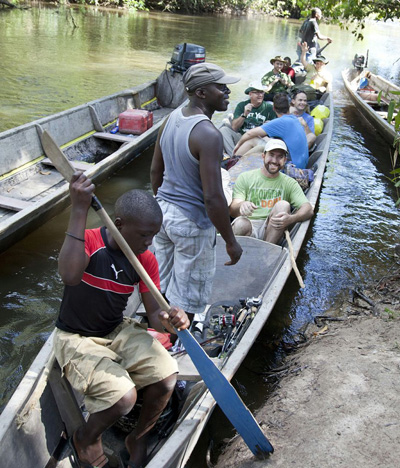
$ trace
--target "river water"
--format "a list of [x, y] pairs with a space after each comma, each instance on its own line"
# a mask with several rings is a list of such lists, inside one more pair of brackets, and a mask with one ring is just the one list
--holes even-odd
[[[243, 92], [249, 82], [259, 78], [270, 69], [269, 59], [278, 54], [295, 58], [294, 51], [299, 22], [263, 17], [203, 17], [181, 16], [164, 13], [131, 13], [82, 7], [67, 9], [36, 5], [31, 10], [0, 10], [0, 64], [0, 131], [155, 78], [169, 59], [176, 44], [186, 41], [206, 46], [207, 60], [219, 64], [228, 72], [242, 77], [241, 82], [232, 86], [231, 107], [244, 98]], [[365, 41], [357, 43], [350, 33], [335, 26], [321, 25], [321, 31], [335, 40], [325, 51], [334, 80], [335, 123], [330, 155], [318, 208], [298, 262], [307, 288], [300, 290], [294, 276], [289, 281], [269, 321], [235, 379], [243, 399], [253, 410], [264, 401], [269, 386], [260, 375], [284, 353], [279, 343], [282, 338], [287, 341], [306, 323], [340, 303], [352, 287], [377, 280], [387, 273], [393, 262], [393, 245], [399, 242], [399, 213], [394, 204], [397, 195], [387, 177], [391, 168], [389, 154], [391, 149], [353, 107], [342, 85], [340, 71], [349, 65], [355, 53], [369, 53], [369, 68], [398, 83], [400, 79], [400, 64], [397, 60], [400, 26], [396, 23], [381, 24], [369, 23], [364, 31]], [[52, 329], [61, 297], [62, 285], [57, 275], [57, 255], [63, 240], [68, 214], [68, 209], [1, 255], [0, 286], [0, 408], [4, 406]], [[110, 214], [116, 197], [132, 187], [149, 189], [149, 169], [152, 153], [151, 149], [98, 188], [97, 194]], [[96, 215], [91, 213], [88, 223], [90, 227], [97, 225]], [[213, 435], [221, 429], [212, 420]], [[217, 124], [224, 117], [218, 113], [214, 119]], [[192, 466], [204, 466], [199, 461]]]

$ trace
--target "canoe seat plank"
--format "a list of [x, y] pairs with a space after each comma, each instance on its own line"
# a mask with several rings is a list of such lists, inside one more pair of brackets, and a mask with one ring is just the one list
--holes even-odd
[[94, 137], [107, 140], [123, 143], [130, 142], [134, 141], [132, 137], [114, 134], [109, 133], [105, 132], [96, 132], [95, 134], [94, 132]]
[[[70, 161], [71, 165], [77, 170], [84, 171], [88, 170], [89, 167], [94, 165], [91, 163], [89, 163], [81, 161]], [[41, 162], [46, 165], [54, 167], [54, 165], [52, 161], [48, 158], [46, 158], [41, 161]]]
[[61, 375], [61, 369], [57, 361], [55, 359], [49, 375], [49, 381], [55, 401], [61, 416], [62, 420], [65, 425], [66, 434], [69, 438], [85, 421], [77, 402], [77, 396], [74, 392], [71, 386], [64, 375]]
[[[179, 371], [178, 380], [194, 381], [198, 381], [202, 380], [199, 374], [190, 357], [186, 354], [182, 354], [175, 357], [175, 358], [178, 363]], [[220, 361], [218, 358], [210, 358], [217, 366]]]
[[1, 208], [5, 208], [14, 211], [20, 211], [26, 208], [28, 208], [34, 205], [34, 203], [27, 201], [14, 198], [1, 195], [0, 196], [0, 206]]

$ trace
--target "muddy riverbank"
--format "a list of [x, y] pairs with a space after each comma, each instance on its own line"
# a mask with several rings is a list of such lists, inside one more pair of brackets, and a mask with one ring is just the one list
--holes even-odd
[[351, 294], [340, 310], [331, 310], [325, 316], [331, 319], [319, 319], [306, 330], [307, 342], [299, 344], [296, 351], [289, 354], [280, 372], [282, 376], [274, 392], [256, 416], [276, 450], [268, 460], [257, 461], [239, 437], [232, 441], [218, 460], [217, 468], [244, 468], [301, 466], [305, 468], [322, 467], [337, 467], [368, 468], [377, 467], [394, 468], [399, 466], [400, 446], [400, 269], [373, 286]]

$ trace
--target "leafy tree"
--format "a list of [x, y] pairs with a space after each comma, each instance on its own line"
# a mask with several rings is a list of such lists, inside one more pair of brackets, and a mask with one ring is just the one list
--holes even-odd
[[347, 29], [353, 28], [352, 33], [356, 35], [359, 40], [363, 38], [362, 30], [365, 28], [365, 22], [367, 18], [383, 21], [391, 20], [400, 18], [400, 0], [354, 0], [338, 2], [334, 0], [329, 0], [312, 2], [299, 0], [295, 2], [299, 5], [302, 10], [314, 7], [320, 7], [324, 16], [329, 18], [329, 20], [339, 24]]

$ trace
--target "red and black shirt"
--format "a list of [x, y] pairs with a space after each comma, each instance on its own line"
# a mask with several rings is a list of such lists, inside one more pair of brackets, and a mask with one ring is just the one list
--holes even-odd
[[[78, 333], [84, 336], [91, 336], [102, 337], [114, 330], [122, 321], [125, 308], [129, 297], [134, 290], [135, 285], [139, 284], [139, 293], [148, 292], [148, 289], [121, 250], [112, 249], [107, 240], [106, 229], [104, 227], [85, 231], [85, 251], [90, 260], [80, 283], [75, 286], [65, 286], [62, 303], [56, 325], [59, 329], [73, 333]], [[138, 259], [159, 289], [160, 286], [158, 265], [154, 255], [149, 250], [138, 256]]]

